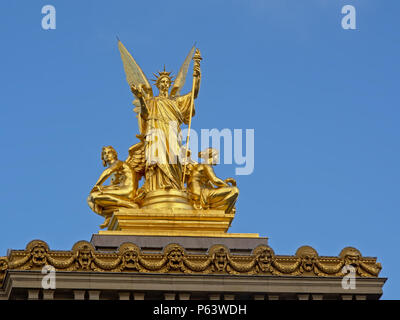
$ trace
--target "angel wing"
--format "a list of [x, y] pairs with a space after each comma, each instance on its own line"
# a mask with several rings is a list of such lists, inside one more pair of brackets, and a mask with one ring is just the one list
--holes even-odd
[[129, 155], [127, 159], [125, 161], [139, 176], [143, 176], [145, 172], [145, 157], [144, 146], [144, 142], [142, 139], [140, 142], [130, 147], [129, 151]]
[[195, 50], [195, 46], [194, 44], [190, 51], [180, 69], [176, 78], [173, 86], [171, 90], [171, 94], [170, 95], [171, 97], [180, 95], [180, 91], [183, 87], [185, 83], [186, 77], [191, 59], [192, 59]]
[[[125, 47], [118, 38], [118, 49], [119, 49], [127, 81], [130, 86], [142, 87], [147, 95], [153, 96], [152, 88], [148, 80], [139, 66]], [[140, 106], [139, 102], [137, 99], [133, 102], [136, 107]]]

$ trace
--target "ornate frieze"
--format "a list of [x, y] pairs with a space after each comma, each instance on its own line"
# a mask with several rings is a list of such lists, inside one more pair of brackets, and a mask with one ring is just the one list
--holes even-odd
[[135, 273], [170, 273], [251, 275], [337, 277], [344, 276], [343, 266], [352, 265], [358, 277], [377, 277], [381, 269], [381, 264], [376, 262], [376, 258], [363, 257], [358, 249], [351, 247], [344, 248], [337, 257], [319, 256], [316, 250], [308, 246], [303, 246], [299, 248], [294, 256], [276, 255], [271, 247], [264, 245], [256, 246], [250, 255], [244, 255], [232, 254], [226, 246], [218, 244], [211, 246], [206, 254], [189, 254], [181, 245], [173, 243], [166, 245], [161, 253], [145, 253], [134, 243], [126, 242], [122, 244], [116, 252], [104, 252], [96, 251], [92, 244], [86, 241], [80, 241], [75, 244], [70, 251], [51, 250], [46, 242], [39, 240], [33, 240], [27, 245], [25, 250], [11, 250], [7, 257], [0, 257], [0, 282], [2, 282], [7, 270], [39, 270], [46, 265], [51, 265], [58, 271], [130, 272]]

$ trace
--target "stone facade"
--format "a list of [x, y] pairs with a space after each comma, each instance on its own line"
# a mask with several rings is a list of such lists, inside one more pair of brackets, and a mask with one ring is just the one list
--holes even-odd
[[[91, 242], [83, 241], [77, 242], [70, 251], [51, 250], [45, 241], [37, 240], [31, 241], [24, 250], [10, 250], [7, 257], [0, 258], [0, 299], [54, 299], [125, 300], [129, 299], [204, 300], [277, 300], [298, 299], [302, 300], [341, 299], [379, 299], [386, 279], [378, 277], [381, 267], [375, 258], [363, 257], [357, 249], [350, 247], [344, 248], [337, 257], [319, 256], [315, 250], [308, 246], [300, 247], [294, 256], [276, 255], [268, 245], [268, 238], [237, 238], [138, 236], [93, 235]], [[354, 272], [353, 286], [347, 290], [342, 284], [344, 277], [352, 276], [346, 272], [350, 269]], [[54, 287], [43, 285], [44, 278], [50, 275], [53, 270]], [[52, 270], [43, 271], [45, 265]]]

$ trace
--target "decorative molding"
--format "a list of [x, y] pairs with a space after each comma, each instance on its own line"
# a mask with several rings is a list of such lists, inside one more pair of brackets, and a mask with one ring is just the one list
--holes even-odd
[[40, 270], [46, 265], [51, 265], [58, 271], [130, 272], [135, 273], [173, 273], [251, 275], [300, 276], [333, 277], [344, 276], [342, 269], [346, 264], [355, 267], [357, 277], [377, 277], [382, 268], [380, 263], [376, 263], [376, 258], [362, 257], [360, 251], [352, 247], [347, 247], [342, 250], [338, 257], [319, 256], [316, 250], [308, 246], [303, 246], [299, 248], [294, 256], [275, 255], [273, 249], [266, 245], [260, 245], [253, 249], [251, 255], [243, 255], [231, 254], [229, 249], [225, 245], [218, 244], [211, 246], [206, 254], [188, 254], [181, 245], [172, 243], [165, 246], [162, 253], [143, 253], [139, 247], [133, 243], [127, 242], [123, 243], [116, 252], [107, 253], [96, 251], [90, 242], [82, 241], [76, 242], [70, 251], [50, 250], [48, 244], [41, 240], [34, 240], [28, 243], [25, 250], [10, 250], [8, 257], [0, 257], [0, 285], [3, 280], [7, 270]]

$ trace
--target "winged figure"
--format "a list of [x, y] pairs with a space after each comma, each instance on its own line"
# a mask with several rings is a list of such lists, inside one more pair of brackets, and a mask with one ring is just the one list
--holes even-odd
[[[180, 158], [182, 145], [181, 124], [189, 124], [194, 113], [194, 100], [198, 95], [201, 80], [200, 63], [201, 58], [199, 50], [192, 47], [174, 81], [172, 74], [164, 69], [156, 74], [154, 81], [159, 93], [158, 97], [154, 95], [152, 87], [142, 70], [119, 39], [118, 46], [122, 59], [127, 81], [135, 98], [133, 102], [135, 106], [134, 110], [137, 114], [141, 141], [130, 149], [128, 158], [126, 162], [131, 165], [134, 171], [145, 176], [144, 191], [166, 190], [171, 189], [180, 190], [184, 189], [182, 162]], [[184, 85], [192, 56], [194, 61], [193, 81], [192, 90], [188, 93], [181, 96], [180, 92]]]

